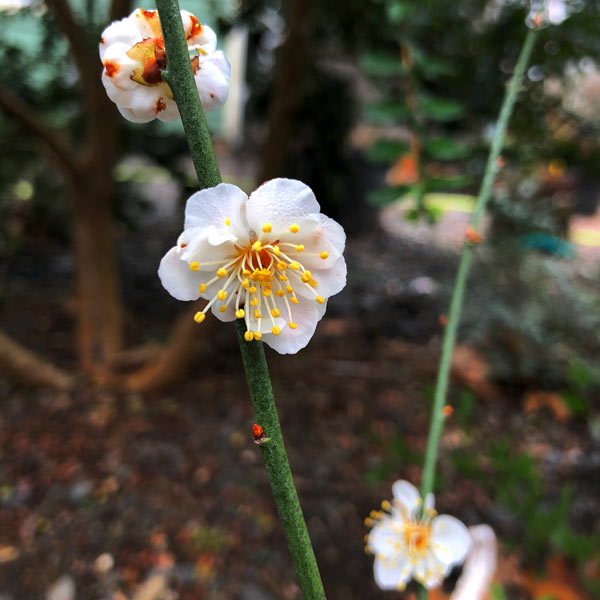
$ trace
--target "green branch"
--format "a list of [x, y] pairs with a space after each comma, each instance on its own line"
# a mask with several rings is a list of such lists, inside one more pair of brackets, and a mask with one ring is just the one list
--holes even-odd
[[[444, 419], [443, 409], [446, 401], [452, 355], [461, 315], [466, 285], [474, 250], [473, 244], [467, 241], [463, 248], [451, 299], [447, 325], [444, 336], [431, 417], [431, 421], [422, 477], [421, 491], [423, 498], [433, 490], [437, 458]], [[484, 212], [491, 193], [493, 182], [498, 170], [498, 159], [503, 146], [507, 127], [533, 47], [537, 32], [529, 29], [525, 39], [513, 75], [506, 91], [502, 106], [495, 128], [484, 176], [471, 220], [471, 226], [476, 229]], [[419, 598], [426, 598], [427, 594], [425, 588], [420, 588]]]
[[[248, 342], [244, 340], [245, 326], [242, 320], [236, 320], [236, 328], [256, 421], [264, 430], [269, 440], [260, 446], [278, 510], [297, 573], [299, 585], [306, 600], [324, 600], [325, 596], [316, 561], [287, 458], [262, 342], [256, 341]], [[164, 37], [167, 60], [167, 68], [162, 77], [170, 86], [179, 110], [198, 179], [200, 189], [217, 185], [222, 181], [203, 110], [197, 91], [180, 14], [178, 0], [156, 0]]]

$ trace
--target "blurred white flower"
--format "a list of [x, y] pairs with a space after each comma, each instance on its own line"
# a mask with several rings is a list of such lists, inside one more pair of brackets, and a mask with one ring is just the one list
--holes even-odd
[[224, 184], [192, 194], [186, 205], [184, 230], [177, 243], [162, 259], [158, 273], [164, 287], [176, 299], [188, 301], [204, 298], [209, 302], [194, 318], [199, 323], [203, 321], [209, 308], [218, 319], [225, 321], [244, 319], [246, 326], [245, 341], [262, 340], [279, 353], [294, 353], [307, 345], [325, 311], [328, 298], [342, 290], [346, 281], [346, 265], [342, 254], [345, 244], [345, 232], [338, 223], [320, 213], [320, 207], [311, 189], [300, 181], [288, 179], [274, 179], [263, 184], [248, 197], [242, 190], [232, 184]]
[[[138, 9], [128, 17], [112, 23], [103, 31], [100, 41], [100, 56], [104, 66], [102, 80], [109, 97], [116, 105], [123, 116], [133, 122], [144, 123], [157, 118], [163, 121], [172, 121], [179, 118], [179, 112], [170, 89], [161, 76], [166, 66], [166, 57], [158, 11]], [[193, 14], [182, 10], [181, 15], [196, 83], [204, 110], [212, 110], [223, 105], [228, 96], [230, 73], [230, 65], [222, 51], [216, 51], [216, 35], [210, 27], [201, 24]]]
[[531, 7], [526, 19], [526, 24], [531, 28], [538, 28], [543, 27], [549, 24], [554, 25], [559, 25], [567, 19], [571, 12], [571, 7], [568, 0], [532, 0]]
[[399, 480], [393, 484], [392, 489], [394, 498], [391, 503], [385, 500], [382, 504], [383, 511], [373, 511], [365, 523], [373, 527], [367, 538], [367, 550], [375, 555], [374, 568], [374, 578], [379, 588], [403, 590], [412, 577], [427, 588], [436, 587], [455, 565], [462, 563], [471, 545], [471, 539], [465, 525], [457, 519], [448, 515], [438, 515], [434, 509], [434, 498], [431, 493], [422, 501], [418, 491], [409, 481]]

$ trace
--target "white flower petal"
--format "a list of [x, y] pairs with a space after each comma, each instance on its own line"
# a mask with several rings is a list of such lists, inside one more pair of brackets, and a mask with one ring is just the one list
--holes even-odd
[[188, 46], [201, 48], [205, 53], [212, 53], [216, 50], [217, 42], [217, 36], [213, 29], [206, 25], [202, 25], [194, 15], [185, 10], [181, 10], [181, 16]]
[[152, 112], [144, 113], [137, 113], [130, 109], [117, 104], [117, 108], [121, 115], [126, 119], [132, 122], [137, 123], [146, 123], [151, 121], [154, 119], [154, 115]]
[[181, 259], [180, 252], [177, 246], [168, 251], [161, 261], [158, 271], [158, 275], [164, 288], [176, 299], [184, 301], [189, 301], [198, 299], [200, 295], [198, 289], [198, 282], [197, 275], [189, 269], [188, 263]]
[[471, 539], [468, 530], [464, 524], [454, 517], [447, 515], [440, 515], [435, 518], [432, 523], [431, 545], [434, 555], [444, 564], [448, 566], [458, 564], [462, 562], [470, 549], [471, 543]]
[[169, 122], [177, 120], [181, 117], [176, 103], [173, 99], [167, 98], [163, 98], [164, 104], [161, 105], [161, 109], [156, 115], [158, 119], [164, 122]]
[[[307, 269], [312, 270], [326, 269], [333, 266], [343, 253], [345, 242], [345, 233], [339, 224], [324, 215], [318, 214], [319, 220], [317, 227], [312, 231], [296, 237], [289, 233], [280, 237], [280, 242], [288, 242], [304, 246], [304, 250], [299, 253], [288, 249], [287, 254], [291, 257], [297, 257]], [[321, 258], [321, 253], [326, 253], [326, 259]]]
[[192, 195], [186, 203], [184, 229], [195, 227], [208, 227], [212, 225], [218, 230], [229, 231], [240, 240], [240, 243], [247, 243], [249, 239], [249, 229], [245, 214], [245, 208], [247, 196], [241, 189], [234, 185], [225, 183], [221, 183], [215, 187], [199, 191]]
[[[306, 346], [314, 334], [318, 322], [322, 317], [325, 311], [325, 307], [307, 299], [298, 298], [299, 301], [297, 305], [292, 304], [291, 309], [293, 322], [299, 326], [295, 329], [286, 325], [278, 336], [271, 333], [263, 335], [262, 340], [274, 350], [281, 354], [294, 354]], [[281, 316], [286, 319], [286, 324], [288, 319], [287, 312], [281, 310]]]
[[107, 50], [112, 44], [121, 43], [130, 48], [143, 39], [138, 30], [131, 16], [118, 21], [116, 21], [109, 25], [102, 33], [99, 46], [100, 57], [102, 60]]
[[397, 554], [400, 547], [404, 547], [405, 544], [401, 526], [397, 522], [390, 518], [386, 518], [375, 524], [368, 536], [367, 544], [370, 548], [372, 553], [376, 555], [389, 556]]
[[272, 227], [272, 237], [278, 237], [282, 240], [281, 234], [290, 233], [290, 227], [295, 224], [299, 225], [298, 239], [307, 233], [314, 231], [318, 224], [318, 215], [320, 208], [312, 190], [302, 182], [290, 179], [278, 178], [265, 183], [252, 193], [247, 203], [247, 217], [250, 227], [257, 233], [261, 232], [264, 224], [269, 223]]
[[435, 498], [433, 494], [432, 493], [428, 493], [425, 498], [423, 507], [424, 511], [430, 511], [434, 509], [435, 507]]
[[229, 64], [223, 53], [219, 51], [212, 54], [201, 61], [195, 74], [195, 81], [202, 104], [205, 111], [213, 110], [220, 107], [226, 102], [229, 91]]
[[347, 268], [344, 258], [340, 257], [337, 261], [331, 268], [317, 271], [312, 273], [314, 281], [318, 283], [314, 289], [308, 285], [293, 280], [293, 286], [298, 296], [315, 299], [315, 292], [324, 298], [328, 298], [340, 292], [346, 285]]
[[113, 85], [123, 90], [129, 90], [133, 89], [140, 84], [131, 79], [131, 74], [135, 68], [139, 67], [139, 63], [133, 59], [129, 57], [126, 53], [130, 47], [125, 43], [118, 42], [113, 44], [107, 48], [103, 58], [103, 64], [105, 68], [104, 73]]
[[149, 38], [155, 38], [162, 37], [162, 33], [159, 16], [157, 10], [147, 10], [138, 8], [129, 17], [134, 23], [142, 37], [142, 39]]
[[220, 265], [207, 265], [202, 263], [218, 261], [225, 262], [234, 257], [237, 253], [235, 246], [236, 237], [229, 232], [218, 230], [212, 225], [207, 228], [196, 227], [184, 231], [178, 240], [178, 245], [182, 250], [181, 258], [188, 262], [199, 262], [198, 270], [211, 272], [214, 276]]
[[[415, 516], [420, 509], [421, 505], [421, 500], [420, 493], [414, 485], [405, 480], [397, 480], [392, 486], [392, 490], [395, 501], [394, 506], [400, 509], [400, 513], [405, 511], [407, 517], [411, 518]], [[398, 502], [401, 506], [400, 507], [396, 506]]]
[[436, 587], [442, 582], [445, 574], [445, 569], [443, 564], [437, 560], [435, 556], [431, 554], [425, 554], [416, 564], [414, 567], [414, 578], [428, 589]]
[[412, 568], [407, 557], [403, 556], [399, 559], [393, 560], [383, 557], [376, 557], [374, 563], [374, 576], [376, 584], [383, 590], [402, 589], [411, 577], [412, 573]]

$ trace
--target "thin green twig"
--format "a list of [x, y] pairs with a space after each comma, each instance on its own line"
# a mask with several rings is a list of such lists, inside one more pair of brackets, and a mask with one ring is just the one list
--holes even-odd
[[[440, 440], [443, 428], [444, 417], [443, 410], [446, 401], [452, 355], [461, 315], [466, 285], [474, 250], [474, 245], [467, 241], [463, 248], [451, 299], [447, 324], [444, 336], [432, 410], [430, 427], [422, 478], [421, 492], [423, 497], [432, 492]], [[471, 219], [471, 226], [476, 229], [484, 212], [492, 190], [492, 185], [498, 170], [498, 159], [503, 146], [507, 127], [535, 41], [537, 31], [529, 30], [525, 38], [512, 78], [506, 91], [501, 110], [495, 128], [484, 176]], [[424, 588], [419, 589], [419, 599], [425, 599], [428, 595]]]
[[[256, 341], [248, 342], [244, 340], [245, 327], [242, 320], [236, 320], [236, 328], [256, 421], [264, 430], [269, 440], [260, 446], [278, 510], [296, 570], [303, 597], [307, 600], [325, 600], [325, 595], [319, 572], [293, 480], [284, 444], [262, 342]], [[179, 109], [198, 180], [200, 188], [213, 187], [222, 181], [204, 114], [195, 83], [179, 9], [178, 0], [156, 0], [164, 37], [168, 68], [163, 73], [164, 80], [169, 84]]]

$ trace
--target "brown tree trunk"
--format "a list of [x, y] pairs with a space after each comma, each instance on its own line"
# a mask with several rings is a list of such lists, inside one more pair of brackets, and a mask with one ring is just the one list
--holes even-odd
[[278, 51], [269, 112], [269, 120], [267, 136], [263, 148], [257, 182], [261, 183], [270, 179], [283, 176], [289, 147], [293, 136], [294, 113], [301, 99], [302, 82], [307, 72], [312, 24], [313, 0], [290, 0], [287, 18], [287, 30], [286, 39]]

